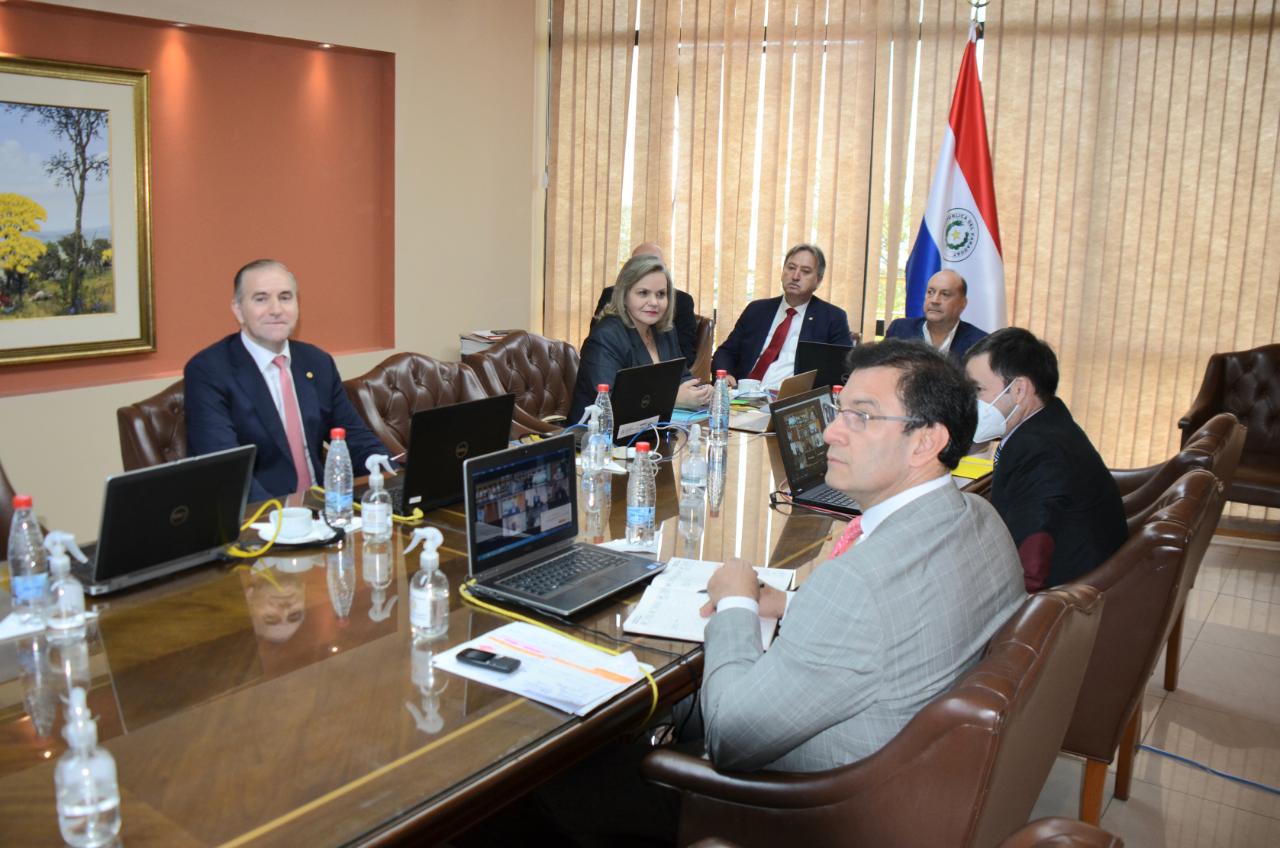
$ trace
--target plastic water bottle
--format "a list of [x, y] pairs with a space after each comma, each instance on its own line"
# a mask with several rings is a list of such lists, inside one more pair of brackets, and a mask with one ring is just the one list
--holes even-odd
[[85, 689], [76, 687], [71, 690], [63, 734], [69, 745], [69, 751], [60, 758], [55, 769], [56, 800], [61, 834], [66, 843], [77, 848], [93, 848], [111, 843], [120, 832], [119, 795], [116, 765], [111, 755], [97, 745], [96, 723], [88, 709]]
[[435, 638], [446, 634], [448, 630], [449, 602], [449, 581], [439, 567], [438, 547], [444, 541], [441, 532], [435, 527], [416, 528], [413, 533], [413, 540], [403, 553], [407, 554], [422, 541], [424, 547], [420, 556], [420, 568], [410, 582], [410, 623], [415, 638]]
[[394, 474], [387, 455], [376, 454], [367, 458], [366, 465], [369, 475], [369, 488], [362, 498], [361, 511], [361, 531], [366, 541], [373, 542], [385, 542], [390, 540], [392, 532], [392, 518], [393, 510], [391, 497], [384, 487], [382, 469]]
[[635, 458], [631, 464], [629, 471], [626, 523], [626, 540], [629, 545], [648, 545], [652, 543], [655, 529], [656, 490], [654, 476], [654, 470], [648, 442], [640, 442], [635, 445]]
[[599, 410], [598, 416], [599, 430], [608, 441], [610, 458], [614, 435], [614, 417], [609, 393], [610, 385], [602, 383], [597, 386], [597, 394], [594, 404]]
[[730, 405], [731, 401], [730, 389], [727, 380], [727, 370], [717, 370], [710, 410], [710, 440], [713, 445], [728, 443]]
[[706, 488], [707, 482], [707, 463], [704, 445], [701, 439], [701, 426], [695, 422], [691, 428], [681, 465], [680, 481], [683, 495], [701, 497]]
[[83, 563], [88, 560], [76, 545], [73, 534], [55, 530], [49, 533], [44, 542], [51, 572], [43, 610], [44, 621], [49, 642], [59, 642], [83, 638], [85, 634], [85, 599], [83, 586], [70, 572], [70, 560], [68, 551]]
[[709, 447], [708, 456], [708, 504], [710, 517], [718, 517], [724, 499], [726, 483], [727, 465], [727, 446], [713, 444]]
[[22, 624], [34, 624], [42, 621], [42, 607], [46, 593], [48, 570], [43, 547], [43, 537], [34, 511], [31, 495], [14, 495], [12, 502], [14, 512], [11, 524], [7, 554], [11, 572], [12, 603], [13, 609]]
[[324, 517], [327, 524], [334, 528], [344, 528], [351, 523], [353, 516], [353, 472], [349, 453], [345, 440], [345, 428], [333, 428], [330, 432], [330, 443], [324, 471], [325, 504]]
[[582, 480], [583, 504], [588, 515], [597, 513], [602, 509], [610, 485], [605, 467], [611, 458], [611, 441], [600, 425], [600, 408], [593, 404], [587, 407], [588, 423], [588, 436], [584, 442], [582, 454]]

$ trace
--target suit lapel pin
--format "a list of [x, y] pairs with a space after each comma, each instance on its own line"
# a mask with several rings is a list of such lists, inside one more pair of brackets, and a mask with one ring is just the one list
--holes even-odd
[[313, 372], [309, 371], [306, 374], [307, 379], [313, 379], [314, 377]]

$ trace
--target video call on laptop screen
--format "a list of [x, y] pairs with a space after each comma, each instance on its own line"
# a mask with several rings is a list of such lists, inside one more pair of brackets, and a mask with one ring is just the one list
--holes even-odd
[[544, 454], [524, 457], [496, 467], [475, 471], [472, 479], [474, 552], [477, 569], [494, 565], [499, 560], [506, 561], [555, 540], [548, 538], [558, 533], [563, 536], [576, 536], [573, 493], [575, 484], [574, 454], [571, 440], [568, 447]]
[[785, 441], [781, 442], [789, 447], [795, 471], [800, 475], [806, 477], [816, 472], [825, 473], [827, 447], [823, 440], [824, 423], [819, 402], [813, 401], [799, 404], [781, 412], [781, 424], [785, 431]]

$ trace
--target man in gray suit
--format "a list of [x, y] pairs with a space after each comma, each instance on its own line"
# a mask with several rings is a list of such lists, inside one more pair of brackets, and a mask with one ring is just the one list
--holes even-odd
[[[837, 543], [835, 557], [817, 568], [785, 607], [781, 592], [759, 588], [754, 571], [743, 560], [729, 560], [709, 581], [704, 671], [700, 700], [707, 751], [718, 769], [816, 771], [851, 763], [870, 755], [889, 742], [922, 707], [945, 690], [979, 658], [988, 640], [1026, 598], [1018, 555], [1003, 521], [983, 498], [958, 492], [949, 476], [972, 439], [976, 425], [975, 390], [959, 367], [926, 346], [895, 340], [853, 348], [849, 360], [851, 373], [823, 436], [828, 446], [827, 483], [853, 496], [864, 510]], [[761, 646], [757, 613], [782, 616], [780, 634], [766, 653]]]

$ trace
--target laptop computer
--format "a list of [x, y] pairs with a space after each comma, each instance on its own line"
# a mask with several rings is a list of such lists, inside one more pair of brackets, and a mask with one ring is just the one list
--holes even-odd
[[796, 504], [829, 510], [849, 515], [857, 515], [862, 512], [855, 501], [843, 492], [828, 486], [825, 482], [827, 447], [822, 437], [826, 422], [822, 407], [823, 400], [830, 396], [829, 388], [823, 387], [790, 399], [787, 403], [774, 405], [772, 414], [779, 452], [784, 465], [792, 500]]
[[[675, 359], [657, 363], [618, 370], [610, 390], [610, 399], [614, 421], [614, 445], [627, 445], [636, 434], [662, 421], [670, 421], [686, 364], [684, 359]], [[576, 446], [580, 449], [587, 435], [585, 427], [573, 430]]]
[[387, 480], [387, 488], [396, 514], [407, 515], [416, 507], [425, 511], [461, 501], [463, 497], [463, 463], [467, 458], [486, 454], [508, 447], [515, 397], [509, 393], [476, 400], [445, 405], [419, 411], [412, 415], [408, 450], [403, 473]]
[[795, 360], [795, 372], [799, 373], [810, 370], [817, 370], [817, 375], [813, 383], [814, 387], [829, 387], [835, 385], [844, 385], [848, 372], [844, 363], [852, 346], [802, 340], [798, 342]]
[[565, 435], [467, 460], [464, 465], [469, 577], [475, 578], [475, 591], [566, 617], [662, 571], [664, 564], [649, 557], [612, 551], [598, 546], [574, 542], [579, 532], [574, 441], [572, 435]]
[[772, 432], [773, 428], [771, 410], [773, 405], [808, 391], [812, 388], [817, 372], [812, 370], [785, 378], [780, 385], [776, 396], [766, 408], [742, 412], [730, 419], [730, 429], [756, 433]]
[[256, 447], [248, 445], [111, 476], [106, 479], [102, 518], [97, 542], [83, 547], [88, 563], [72, 560], [72, 570], [90, 595], [101, 595], [217, 559], [222, 549], [238, 540], [243, 512], [249, 493]]

